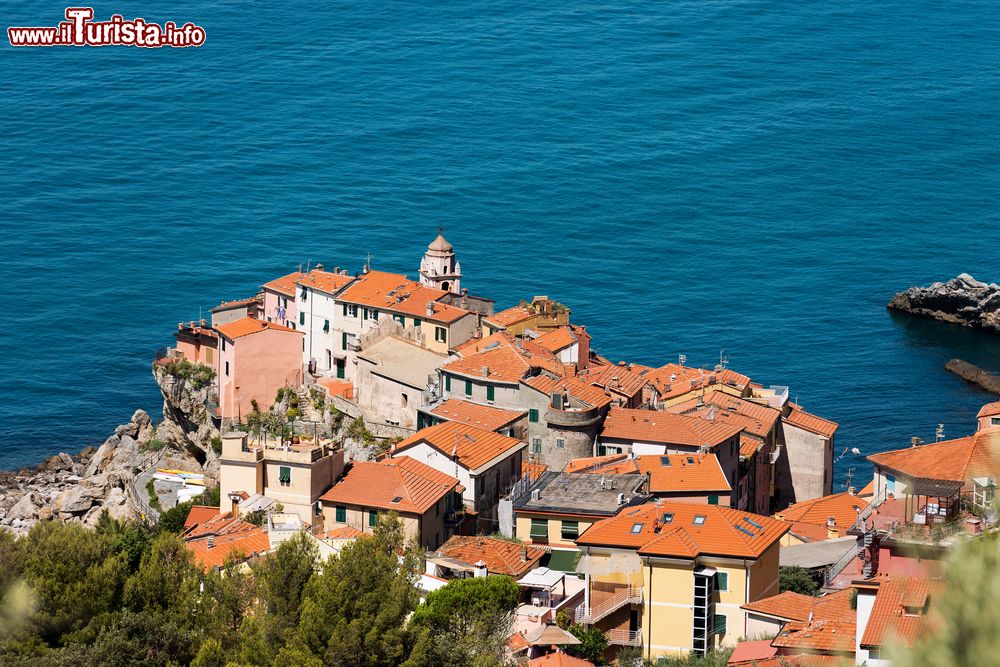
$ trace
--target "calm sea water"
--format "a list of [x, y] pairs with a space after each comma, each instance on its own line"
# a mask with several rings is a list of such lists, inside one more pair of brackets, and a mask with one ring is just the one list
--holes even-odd
[[[358, 269], [369, 252], [377, 268], [415, 274], [422, 251], [441, 224], [459, 253], [469, 289], [505, 305], [545, 293], [572, 306], [574, 320], [588, 324], [602, 355], [657, 365], [687, 354], [690, 363], [713, 364], [723, 348], [733, 367], [766, 384], [784, 383], [806, 408], [841, 422], [838, 444], [868, 453], [906, 445], [911, 434], [931, 438], [938, 422], [950, 437], [971, 431], [978, 406], [990, 398], [942, 369], [953, 355], [1000, 370], [1000, 338], [890, 314], [883, 307], [894, 291], [967, 272], [1000, 281], [1000, 138], [1000, 41], [995, 2], [577, 2], [349, 3], [168, 1], [95, 4], [98, 19], [116, 12], [153, 21], [195, 21], [208, 31], [205, 47], [185, 50], [0, 48], [0, 222], [4, 235], [0, 277], [8, 300], [0, 340], [0, 469], [31, 463], [50, 453], [100, 442], [138, 406], [158, 413], [160, 398], [148, 370], [155, 348], [168, 344], [177, 321], [197, 318], [220, 300], [252, 294], [260, 283], [311, 260]], [[4, 25], [51, 25], [60, 20], [63, 4], [15, 1], [4, 3]], [[848, 455], [838, 463], [838, 483], [852, 465], [867, 472], [861, 458]]]

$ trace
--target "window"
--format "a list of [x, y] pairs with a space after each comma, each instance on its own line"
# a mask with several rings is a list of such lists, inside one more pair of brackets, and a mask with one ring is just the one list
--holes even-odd
[[539, 411], [536, 409], [529, 409], [529, 421], [536, 424], [539, 420]]
[[346, 315], [353, 318], [357, 318], [358, 314], [358, 306], [354, 304], [347, 304], [346, 309]]
[[371, 312], [371, 319], [374, 321], [378, 321], [379, 317], [379, 311], [375, 309], [374, 308]]
[[324, 320], [323, 331], [325, 333], [329, 333], [330, 328], [330, 324], [329, 320]]
[[644, 525], [643, 523], [634, 523], [631, 529], [631, 533], [635, 534], [639, 534], [642, 530]]
[[561, 522], [561, 538], [564, 540], [575, 540], [579, 534], [579, 526], [577, 521], [564, 521]]
[[661, 523], [666, 525], [672, 523], [674, 517], [674, 513], [670, 512], [664, 512], [661, 516]]
[[718, 505], [719, 503], [719, 498], [718, 494], [710, 494], [708, 497], [708, 504], [711, 505]]
[[342, 348], [345, 352], [348, 348], [348, 335], [345, 331], [342, 334]]
[[441, 343], [447, 343], [447, 330], [442, 327], [435, 327], [435, 341]]
[[325, 350], [326, 358], [326, 370], [329, 370], [333, 368], [332, 354], [331, 350]]
[[303, 286], [300, 292], [300, 300], [304, 302], [307, 301], [308, 292], [306, 287]]
[[228, 377], [230, 374], [230, 365], [228, 361], [226, 361], [225, 364], [225, 375]]
[[227, 343], [225, 338], [222, 338], [222, 351], [226, 351], [227, 347]]
[[1000, 417], [991, 417], [990, 422], [992, 427], [993, 426], [1000, 426]]
[[699, 515], [694, 516], [693, 522], [692, 520], [693, 525], [699, 526], [704, 525], [706, 519], [706, 515]]
[[335, 509], [335, 518], [336, 522], [341, 523], [347, 523], [346, 514], [347, 510], [346, 506], [337, 506]]
[[363, 309], [362, 319], [365, 320], [369, 319], [369, 310], [366, 308]]
[[299, 316], [299, 324], [304, 326], [305, 324], [305, 313], [300, 311]]
[[720, 591], [729, 591], [728, 582], [728, 573], [720, 571], [716, 573], [716, 589]]
[[405, 327], [405, 317], [400, 315], [392, 315], [393, 319], [395, 320]]
[[314, 515], [317, 516], [322, 516], [322, 504], [318, 501], [314, 503]]
[[414, 318], [414, 327], [418, 327], [417, 328], [421, 327], [422, 322], [420, 319]]
[[451, 391], [451, 377], [446, 375], [445, 378], [445, 390], [449, 392]]
[[282, 308], [287, 308], [288, 302], [287, 297], [280, 296], [278, 299], [279, 305]]
[[291, 468], [287, 466], [279, 466], [279, 475], [278, 482], [283, 486], [289, 486], [291, 482]]
[[544, 519], [531, 519], [530, 536], [531, 539], [548, 539], [548, 521]]
[[714, 619], [714, 633], [717, 634], [722, 635], [726, 634], [727, 630], [727, 616], [723, 614], [715, 614]]
[[342, 309], [343, 307], [343, 316], [345, 316], [345, 318], [348, 314], [348, 304], [343, 304]]
[[406, 393], [402, 393], [401, 396], [401, 407], [406, 408], [408, 404], [408, 397]]
[[495, 400], [495, 387], [491, 385], [487, 385], [486, 390], [486, 395], [487, 401], [492, 402]]
[[379, 516], [377, 512], [373, 510], [369, 510], [369, 526], [374, 527], [378, 525]]
[[533, 453], [541, 453], [542, 447], [542, 442], [541, 438], [532, 438], [532, 449]]
[[465, 384], [465, 394], [467, 397], [471, 397], [472, 393], [472, 382], [467, 380]]
[[561, 438], [557, 438], [556, 441], [556, 448], [560, 449], [564, 449], [565, 447], [565, 439]]

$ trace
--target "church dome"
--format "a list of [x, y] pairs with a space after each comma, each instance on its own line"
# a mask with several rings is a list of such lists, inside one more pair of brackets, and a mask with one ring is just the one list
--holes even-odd
[[439, 233], [434, 241], [428, 246], [428, 250], [442, 252], [453, 252], [453, 246], [445, 239], [441, 233]]

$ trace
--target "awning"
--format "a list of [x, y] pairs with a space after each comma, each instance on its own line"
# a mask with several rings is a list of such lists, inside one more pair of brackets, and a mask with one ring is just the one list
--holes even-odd
[[565, 576], [565, 572], [559, 571], [544, 567], [540, 567], [532, 570], [517, 582], [519, 585], [532, 588], [550, 589], [562, 581]]
[[560, 571], [566, 573], [575, 573], [577, 564], [581, 558], [582, 552], [575, 550], [553, 550], [550, 555], [547, 565], [548, 569]]
[[426, 560], [430, 562], [450, 570], [464, 572], [473, 572], [475, 569], [474, 565], [465, 562], [457, 559], [441, 556], [426, 557]]
[[641, 557], [633, 552], [628, 554], [614, 554], [608, 557], [603, 556], [585, 555], [580, 558], [574, 570], [578, 573], [594, 576], [604, 576], [614, 573], [633, 573], [641, 570]]

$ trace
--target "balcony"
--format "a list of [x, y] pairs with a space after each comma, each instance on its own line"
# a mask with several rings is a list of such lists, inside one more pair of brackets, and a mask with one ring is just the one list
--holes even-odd
[[629, 586], [618, 591], [614, 595], [592, 608], [581, 606], [576, 609], [576, 622], [580, 624], [593, 624], [613, 612], [627, 605], [642, 603], [642, 588]]
[[604, 636], [610, 645], [637, 647], [642, 645], [642, 632], [640, 628], [634, 631], [619, 629], [613, 629], [606, 632]]

